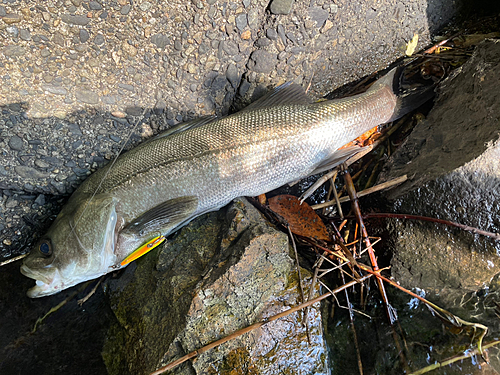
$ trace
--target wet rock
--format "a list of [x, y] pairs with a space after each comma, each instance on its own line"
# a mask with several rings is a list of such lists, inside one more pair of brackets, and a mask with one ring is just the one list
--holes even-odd
[[[487, 41], [478, 46], [472, 58], [455, 73], [441, 84], [439, 96], [427, 119], [418, 124], [403, 146], [394, 154], [383, 176], [387, 179], [407, 174], [410, 180], [389, 195], [393, 211], [434, 217], [461, 223], [495, 233], [500, 233], [500, 144], [497, 120], [500, 116], [500, 96], [497, 83], [500, 78], [500, 41]], [[392, 271], [395, 278], [407, 287], [417, 287], [437, 293], [445, 289], [452, 289], [457, 291], [476, 290], [489, 283], [492, 277], [500, 271], [500, 244], [489, 238], [439, 225], [401, 221], [393, 221], [390, 226], [395, 249], [392, 264]], [[443, 293], [441, 299], [451, 293]]]
[[[138, 262], [135, 274], [130, 266], [120, 280], [108, 282], [111, 304], [120, 324], [112, 327], [103, 355], [110, 374], [128, 373], [141, 374], [147, 373], [191, 351], [262, 319], [276, 314], [299, 302], [295, 267], [289, 253], [288, 237], [263, 221], [259, 212], [244, 200], [237, 200], [224, 212], [211, 213], [196, 220], [180, 231], [177, 237], [160, 250]], [[172, 374], [196, 374], [219, 373], [238, 358], [240, 367], [255, 369], [255, 373], [277, 374], [285, 366], [290, 373], [306, 373], [325, 374], [329, 372], [326, 365], [327, 355], [323, 339], [320, 314], [316, 305], [309, 314], [311, 344], [305, 349], [301, 343], [305, 333], [299, 314], [293, 314], [283, 320], [276, 321], [202, 354], [187, 367], [176, 368]]]
[[258, 73], [269, 73], [275, 66], [277, 62], [277, 55], [273, 53], [263, 50], [257, 50], [250, 55], [250, 59], [248, 63], [248, 68]]
[[294, 1], [295, 0], [273, 0], [270, 5], [270, 9], [271, 13], [279, 15], [285, 15], [290, 13], [291, 12]]
[[237, 88], [239, 84], [240, 78], [237, 67], [233, 64], [230, 64], [226, 72], [226, 77], [231, 84], [234, 89], [238, 89]]

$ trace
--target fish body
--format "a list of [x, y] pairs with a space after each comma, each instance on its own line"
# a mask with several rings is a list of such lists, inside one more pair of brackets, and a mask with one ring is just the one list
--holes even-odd
[[394, 70], [379, 80], [365, 93], [344, 99], [312, 103], [296, 84], [279, 89], [241, 111], [223, 118], [197, 120], [177, 132], [158, 136], [121, 155], [117, 160], [91, 175], [74, 193], [46, 234], [35, 247], [21, 268], [22, 273], [36, 280], [36, 285], [27, 292], [30, 297], [49, 295], [86, 280], [95, 278], [120, 267], [120, 262], [142, 244], [161, 234], [166, 236], [201, 214], [221, 208], [238, 196], [256, 196], [336, 165], [352, 154], [353, 150], [341, 151], [337, 149], [375, 126], [391, 121], [402, 114], [403, 103], [394, 90], [398, 73]]

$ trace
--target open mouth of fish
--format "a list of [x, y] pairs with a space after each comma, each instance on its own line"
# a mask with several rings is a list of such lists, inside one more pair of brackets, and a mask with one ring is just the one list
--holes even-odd
[[21, 273], [26, 276], [30, 278], [35, 280], [35, 286], [29, 289], [27, 293], [29, 298], [35, 298], [53, 294], [58, 292], [63, 289], [65, 289], [64, 283], [62, 283], [58, 270], [54, 268], [53, 276], [51, 279], [45, 275], [38, 274], [25, 265], [21, 265]]

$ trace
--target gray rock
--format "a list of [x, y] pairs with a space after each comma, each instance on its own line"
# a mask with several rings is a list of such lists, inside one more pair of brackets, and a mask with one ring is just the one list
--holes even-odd
[[141, 3], [140, 2], [139, 9], [144, 12], [145, 12], [149, 10], [150, 8], [151, 10], [152, 4], [150, 3], [151, 2], [145, 1]]
[[23, 146], [23, 141], [19, 136], [15, 135], [11, 137], [8, 142], [9, 147], [13, 150], [15, 150], [19, 151], [23, 149], [24, 145]]
[[40, 159], [36, 159], [35, 162], [34, 162], [37, 167], [44, 169], [49, 167], [50, 165], [44, 161]]
[[151, 43], [152, 43], [158, 47], [158, 48], [163, 49], [168, 45], [170, 44], [170, 39], [167, 35], [163, 34], [156, 34], [151, 37]]
[[128, 5], [125, 5], [121, 8], [120, 13], [123, 15], [128, 15], [128, 13], [129, 13], [131, 9], [131, 5], [130, 4], [126, 4]]
[[270, 28], [266, 30], [266, 35], [269, 39], [274, 40], [276, 40], [278, 37], [278, 35], [275, 29]]
[[35, 200], [34, 203], [38, 204], [40, 206], [44, 206], [46, 201], [45, 196], [46, 195], [40, 194], [39, 194]]
[[243, 31], [247, 25], [247, 14], [243, 13], [241, 13], [237, 16], [236, 17], [235, 21], [236, 23], [236, 27], [241, 31]]
[[129, 91], [133, 92], [135, 91], [135, 87], [134, 86], [129, 84], [119, 83], [118, 86], [119, 87]]
[[27, 166], [16, 166], [14, 169], [17, 175], [18, 174], [21, 178], [30, 179], [42, 179], [47, 178], [49, 177], [49, 173], [41, 172], [37, 170], [34, 168]]
[[0, 6], [0, 17], [3, 17], [7, 15], [6, 11], [4, 6]]
[[29, 30], [27, 29], [21, 29], [19, 33], [21, 39], [27, 41], [31, 40], [31, 35]]
[[90, 36], [87, 30], [85, 29], [80, 29], [79, 34], [80, 42], [83, 43], [87, 42], [89, 40]]
[[247, 65], [249, 69], [254, 71], [258, 73], [270, 73], [272, 69], [276, 66], [277, 60], [277, 55], [273, 53], [263, 50], [258, 50], [251, 53], [249, 61]]
[[234, 64], [230, 64], [226, 72], [226, 77], [227, 79], [231, 84], [234, 89], [237, 89], [238, 86], [240, 81], [240, 76], [237, 68]]
[[99, 100], [99, 95], [96, 93], [90, 90], [76, 90], [75, 95], [77, 100], [87, 104], [98, 104]]
[[238, 45], [233, 41], [231, 40], [227, 40], [229, 41], [225, 41], [222, 45], [222, 49], [230, 56], [233, 56], [239, 53]]
[[18, 45], [9, 45], [11, 46], [7, 46], [3, 47], [2, 52], [6, 57], [16, 57], [23, 56], [26, 52], [26, 48], [23, 47]]
[[96, 1], [90, 1], [89, 4], [90, 9], [93, 10], [102, 10], [102, 8], [101, 4], [100, 4]]
[[19, 29], [15, 26], [8, 26], [6, 29], [7, 33], [14, 38], [17, 38], [19, 35]]
[[328, 19], [329, 13], [322, 8], [318, 7], [312, 7], [308, 9], [308, 11], [309, 17], [314, 21], [316, 22], [317, 27], [322, 27], [327, 19]]
[[46, 48], [42, 49], [40, 53], [42, 57], [47, 57], [51, 55], [51, 52], [49, 48]]
[[6, 208], [13, 208], [17, 206], [18, 204], [18, 200], [13, 197], [9, 197], [6, 202], [5, 205]]
[[174, 43], [174, 49], [178, 51], [181, 51], [182, 49], [182, 44], [181, 40], [177, 39], [176, 39]]
[[92, 19], [85, 16], [77, 15], [66, 14], [62, 14], [61, 16], [61, 20], [65, 23], [72, 25], [77, 25], [84, 26], [89, 24], [91, 20]]
[[288, 14], [291, 12], [294, 1], [295, 0], [272, 0], [271, 4], [269, 10], [270, 8], [271, 13], [279, 15], [279, 14], [284, 15]]
[[105, 39], [103, 35], [101, 34], [97, 34], [95, 38], [94, 39], [94, 43], [97, 45], [101, 45], [105, 43]]
[[[119, 281], [109, 280], [108, 287], [111, 304], [120, 324], [113, 328], [102, 353], [109, 374], [120, 374], [126, 369], [135, 374], [146, 374], [184, 354], [298, 303], [300, 299], [294, 263], [291, 258], [287, 235], [267, 224], [255, 208], [243, 199], [234, 202], [225, 213], [217, 212], [202, 216], [180, 231], [175, 239], [139, 262], [135, 271], [130, 266]], [[305, 335], [301, 314], [293, 314], [200, 355], [190, 365], [190, 374], [206, 374], [208, 369], [213, 369], [213, 373], [221, 373], [222, 368], [231, 368], [230, 359], [236, 353], [244, 353], [239, 357], [239, 366], [252, 369], [256, 374], [276, 374], [285, 366], [290, 373], [328, 374], [326, 348], [323, 336], [319, 309], [316, 305], [310, 311], [308, 318], [311, 343], [305, 351], [299, 338]], [[187, 374], [180, 366], [173, 370], [171, 374]], [[147, 364], [143, 359], [147, 352]], [[310, 275], [303, 270], [309, 279]]]
[[42, 84], [42, 86], [41, 86], [43, 90], [56, 95], [67, 95], [68, 91], [65, 88], [57, 86]]

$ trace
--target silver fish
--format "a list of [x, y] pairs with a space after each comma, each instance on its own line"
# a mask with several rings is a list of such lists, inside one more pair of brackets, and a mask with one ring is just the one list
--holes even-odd
[[202, 118], [182, 125], [156, 137], [121, 155], [113, 166], [109, 164], [89, 177], [73, 194], [46, 234], [36, 245], [21, 267], [22, 274], [36, 280], [36, 285], [27, 292], [32, 298], [50, 295], [84, 281], [96, 278], [121, 267], [120, 262], [142, 244], [161, 234], [168, 235], [201, 214], [221, 208], [238, 196], [256, 196], [305, 177], [334, 167], [358, 151], [352, 148], [338, 149], [375, 126], [394, 120], [406, 112], [408, 108], [417, 106], [429, 96], [419, 92], [406, 96], [398, 95], [400, 71], [395, 69], [373, 84], [367, 92], [344, 99], [312, 103], [299, 85], [283, 85], [238, 113], [222, 118]]

